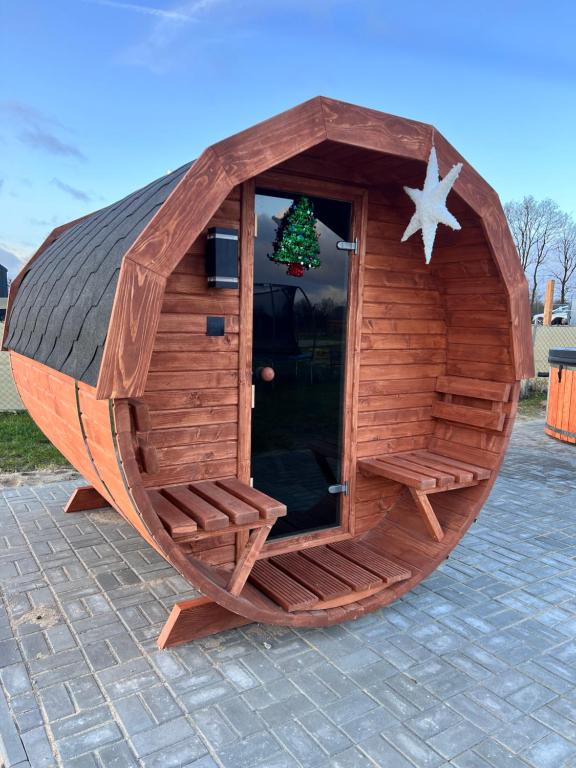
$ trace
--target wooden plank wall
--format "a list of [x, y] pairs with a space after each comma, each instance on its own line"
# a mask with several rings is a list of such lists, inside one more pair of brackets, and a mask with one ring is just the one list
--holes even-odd
[[[511, 317], [505, 287], [484, 236], [480, 220], [470, 209], [452, 194], [447, 205], [460, 222], [462, 229], [455, 232], [445, 227], [439, 228], [431, 265], [442, 291], [447, 323], [447, 353], [446, 374], [450, 375], [505, 382], [515, 382], [512, 353]], [[510, 427], [508, 420], [502, 433], [438, 421], [430, 447], [452, 456], [494, 469], [498, 464]], [[467, 403], [490, 409], [490, 402], [478, 400], [473, 403], [468, 398]], [[503, 408], [508, 415], [512, 411], [508, 403]]]
[[[238, 370], [239, 291], [231, 289], [208, 289], [205, 268], [205, 230], [169, 278], [165, 295], [149, 373], [143, 400], [150, 408], [151, 424], [150, 443], [156, 448], [159, 461], [159, 471], [152, 475], [143, 475], [144, 484], [149, 487], [168, 485], [210, 478], [235, 476], [237, 472]], [[191, 549], [211, 562], [220, 563], [234, 561], [234, 536], [229, 534], [192, 545]], [[240, 186], [233, 190], [208, 225], [240, 229]], [[225, 336], [206, 336], [207, 316], [225, 316]]]
[[157, 547], [147, 530], [126, 489], [123, 468], [120, 464], [116, 453], [112, 431], [108, 400], [96, 400], [96, 390], [40, 363], [12, 352], [11, 360], [15, 380], [23, 401], [35, 422], [56, 447], [97, 491], [119, 512], [129, 521], [148, 542]]
[[[358, 413], [358, 457], [367, 457], [426, 447], [435, 427], [430, 408], [436, 397], [435, 378], [444, 373], [446, 352], [446, 329], [442, 299], [435, 277], [425, 264], [419, 234], [405, 244], [399, 242], [413, 209], [403, 192], [392, 196], [370, 187], [368, 198], [368, 234], [362, 315], [363, 314]], [[403, 487], [397, 483], [373, 477], [367, 478], [358, 475], [355, 503], [356, 516], [355, 533], [364, 532], [377, 523], [396, 500]]]
[[92, 485], [105, 497], [109, 497], [96, 472], [82, 436], [78, 412], [75, 380], [27, 357], [10, 352], [13, 375], [20, 395], [33, 420], [54, 445], [85, 478]]

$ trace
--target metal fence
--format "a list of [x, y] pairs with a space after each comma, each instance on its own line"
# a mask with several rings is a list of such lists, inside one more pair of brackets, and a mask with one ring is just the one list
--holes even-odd
[[[13, 379], [9, 359], [9, 354], [0, 350], [0, 411], [10, 411], [25, 410], [24, 406], [18, 394]], [[0, 338], [2, 337], [4, 329], [4, 323], [0, 321]]]
[[548, 356], [550, 348], [565, 347], [576, 347], [576, 326], [551, 326], [533, 326], [533, 340], [535, 371], [537, 376], [541, 373], [547, 373], [549, 369]]

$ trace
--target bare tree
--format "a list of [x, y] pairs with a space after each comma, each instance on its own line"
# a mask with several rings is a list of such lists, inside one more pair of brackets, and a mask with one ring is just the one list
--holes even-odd
[[563, 224], [558, 239], [556, 249], [556, 259], [552, 273], [559, 283], [560, 289], [560, 303], [565, 304], [567, 300], [567, 292], [573, 277], [576, 271], [576, 223], [571, 217], [565, 214]]
[[513, 201], [506, 204], [505, 210], [521, 263], [525, 271], [531, 278], [531, 307], [535, 304], [538, 288], [538, 273], [553, 251], [557, 243], [566, 216], [555, 202], [550, 199], [538, 201], [532, 196], [527, 196], [521, 202]]

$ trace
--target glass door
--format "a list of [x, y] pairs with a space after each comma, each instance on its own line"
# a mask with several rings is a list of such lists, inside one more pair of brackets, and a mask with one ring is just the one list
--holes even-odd
[[[251, 470], [254, 487], [287, 504], [288, 516], [278, 519], [271, 536], [283, 536], [312, 531], [339, 525], [342, 475], [342, 427], [345, 374], [348, 283], [350, 252], [337, 249], [336, 242], [350, 239], [352, 205], [348, 202], [312, 197], [273, 191], [257, 190], [255, 206], [257, 221], [254, 255], [253, 333], [253, 364], [254, 406], [252, 412], [252, 441]], [[281, 260], [292, 256], [294, 240], [300, 238], [311, 245], [302, 258], [310, 269]], [[307, 208], [310, 214], [302, 220], [302, 211]], [[291, 216], [296, 208], [301, 213]]]

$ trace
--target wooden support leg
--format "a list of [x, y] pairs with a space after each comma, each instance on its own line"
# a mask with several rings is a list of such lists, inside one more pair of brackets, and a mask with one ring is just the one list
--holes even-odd
[[158, 646], [162, 649], [251, 623], [249, 619], [231, 612], [206, 597], [202, 597], [175, 604], [158, 638]]
[[240, 594], [262, 548], [271, 529], [272, 524], [261, 527], [252, 531], [245, 548], [238, 560], [235, 568], [228, 584], [228, 591], [235, 596]]
[[438, 542], [442, 541], [444, 537], [444, 533], [433, 509], [427, 497], [426, 493], [415, 488], [409, 487], [410, 492], [428, 531], [433, 539]]
[[109, 503], [97, 490], [90, 486], [82, 486], [74, 490], [63, 510], [67, 512], [85, 511], [102, 508], [109, 507]]

